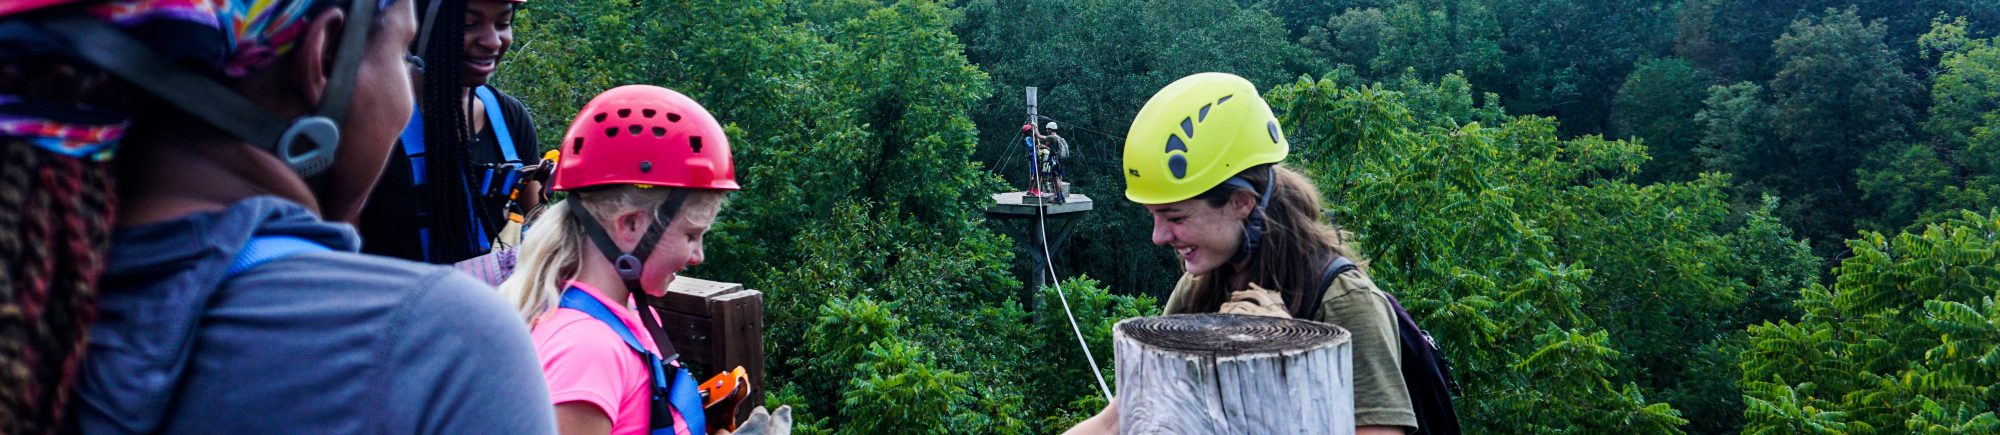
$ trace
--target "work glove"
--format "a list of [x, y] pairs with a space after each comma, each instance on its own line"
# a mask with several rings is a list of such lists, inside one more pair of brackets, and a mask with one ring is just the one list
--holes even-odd
[[1277, 292], [1265, 289], [1252, 282], [1249, 289], [1231, 293], [1229, 301], [1222, 305], [1219, 313], [1226, 314], [1251, 315], [1284, 318], [1291, 317], [1284, 304], [1282, 295]]
[[756, 407], [748, 419], [730, 435], [790, 435], [792, 423], [791, 408], [787, 405], [780, 406], [775, 413], [767, 411], [765, 407], [761, 406]]

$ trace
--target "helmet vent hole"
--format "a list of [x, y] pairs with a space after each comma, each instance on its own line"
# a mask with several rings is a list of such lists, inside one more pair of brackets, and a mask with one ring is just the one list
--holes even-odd
[[654, 117], [657, 113], [657, 111], [653, 109], [643, 109], [641, 113], [642, 113], [642, 117], [646, 118], [650, 118]]
[[1176, 151], [1188, 152], [1189, 150], [1183, 141], [1177, 136], [1170, 135], [1164, 152], [1169, 153]]
[[617, 111], [619, 118], [628, 118], [631, 113], [631, 109], [620, 109]]
[[616, 127], [605, 128], [605, 137], [616, 137], [617, 133], [619, 129]]
[[1205, 118], [1212, 106], [1213, 105], [1204, 105], [1199, 111], [1197, 119], [1197, 122], [1205, 121]]
[[1233, 98], [1233, 95], [1228, 95], [1230, 96], [1225, 96], [1220, 98], [1217, 102], [1216, 104], [1219, 105], [1224, 103], [1228, 101]]
[[680, 114], [674, 113], [667, 113], [667, 119], [671, 122], [678, 122], [681, 118]]
[[689, 145], [693, 153], [700, 153], [703, 146], [702, 142], [702, 138], [698, 136], [690, 136], [689, 139]]
[[666, 134], [666, 129], [659, 127], [653, 127], [651, 130], [653, 134], [656, 138], [664, 137]]
[[584, 140], [582, 137], [578, 137], [573, 140], [572, 150], [571, 154], [576, 155], [580, 154], [581, 148], [583, 145]]
[[635, 124], [628, 127], [629, 133], [633, 135], [637, 135], [641, 133], [644, 127]]
[[1185, 136], [1191, 139], [1194, 136], [1192, 131], [1193, 129], [1193, 120], [1190, 118], [1184, 118], [1180, 125], [1182, 129]]
[[1267, 121], [1267, 130], [1273, 143], [1277, 143], [1280, 142], [1280, 136], [1278, 126], [1275, 120]]
[[1187, 161], [1185, 155], [1178, 154], [1169, 157], [1168, 164], [1170, 170], [1173, 176], [1178, 179], [1185, 178], [1187, 170]]
[[599, 113], [594, 116], [594, 120], [597, 122], [604, 122], [607, 118], [607, 113]]

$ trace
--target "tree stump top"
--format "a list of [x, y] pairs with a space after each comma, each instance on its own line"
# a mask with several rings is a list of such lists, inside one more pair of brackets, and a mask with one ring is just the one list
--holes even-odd
[[1347, 342], [1350, 333], [1336, 326], [1321, 323], [1269, 317], [1220, 314], [1188, 314], [1130, 319], [1115, 325], [1123, 335], [1153, 348], [1181, 353], [1223, 356], [1309, 350]]

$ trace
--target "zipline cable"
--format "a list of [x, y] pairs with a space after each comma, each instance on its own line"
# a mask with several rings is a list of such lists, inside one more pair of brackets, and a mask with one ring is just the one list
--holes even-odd
[[1091, 371], [1107, 400], [1111, 399], [1112, 395], [1091, 352], [1067, 301], [1065, 292], [1061, 289], [1048, 246], [1046, 235], [1046, 202], [1038, 201], [1037, 208], [1038, 237], [1043, 255], [1043, 261], [1049, 272], [1048, 279], [1043, 282], [1052, 285], [1058, 293], [1062, 306], [1090, 366]]
[[1124, 137], [1110, 134], [1078, 125], [1074, 125], [1046, 116], [1038, 115], [1040, 119], [1058, 123], [1069, 128], [1073, 128], [1096, 134], [1121, 141], [1121, 142], [1126, 140]]

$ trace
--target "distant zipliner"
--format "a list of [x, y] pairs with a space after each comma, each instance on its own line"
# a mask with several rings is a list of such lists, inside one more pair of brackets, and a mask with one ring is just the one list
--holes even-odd
[[[1035, 204], [1063, 204], [1068, 202], [1069, 186], [1062, 180], [1067, 171], [1061, 162], [1068, 157], [1068, 142], [1055, 133], [1059, 125], [1053, 120], [1040, 115], [1038, 109], [1038, 88], [1027, 86], [1025, 97], [1027, 105], [1026, 121], [1021, 127], [1021, 138], [1029, 165], [1030, 184], [1022, 198], [1023, 205], [1033, 198]], [[1048, 121], [1044, 128], [1045, 132], [1036, 130], [1035, 122]]]

